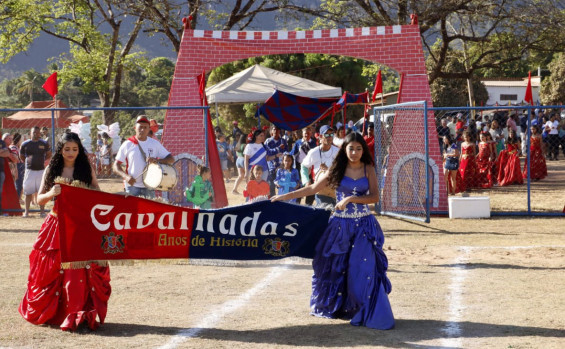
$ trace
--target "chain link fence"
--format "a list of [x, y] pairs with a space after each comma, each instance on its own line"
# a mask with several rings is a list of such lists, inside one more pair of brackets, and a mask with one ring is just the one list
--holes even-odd
[[[156, 122], [151, 124], [152, 137], [160, 140], [162, 133], [161, 124], [164, 119], [165, 111], [171, 109], [207, 109], [203, 107], [142, 107], [112, 108], [56, 108], [53, 102], [46, 106], [42, 108], [0, 109], [0, 115], [2, 126], [2, 134], [9, 134], [8, 140], [16, 138], [17, 142], [16, 146], [18, 150], [22, 143], [31, 138], [32, 128], [39, 127], [42, 139], [48, 142], [51, 150], [55, 149], [57, 140], [69, 129], [78, 134], [88, 154], [92, 166], [95, 170], [98, 178], [118, 178], [113, 172], [111, 167], [121, 143], [126, 139], [134, 134], [135, 117], [143, 113]], [[197, 172], [197, 166], [202, 163], [202, 159], [186, 154], [179, 154], [174, 166], [178, 174], [177, 183], [173, 189], [167, 193], [163, 193], [164, 198], [186, 203], [183, 199], [185, 188], [190, 186]], [[24, 163], [14, 164], [13, 174], [18, 188], [18, 180], [23, 180], [24, 170]], [[102, 112], [111, 111], [114, 115], [115, 122], [108, 126], [102, 122]], [[45, 165], [49, 164], [47, 159]]]

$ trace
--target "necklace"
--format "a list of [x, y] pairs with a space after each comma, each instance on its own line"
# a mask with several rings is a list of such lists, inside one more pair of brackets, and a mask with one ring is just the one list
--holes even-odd
[[[329, 159], [330, 164], [333, 160], [332, 155], [332, 149], [330, 146], [330, 149], [326, 151], [322, 152], [322, 150], [323, 149], [319, 148], [320, 154], [320, 158], [322, 163], [327, 165], [330, 166], [327, 163]], [[330, 154], [328, 155], [323, 155], [325, 154]]]

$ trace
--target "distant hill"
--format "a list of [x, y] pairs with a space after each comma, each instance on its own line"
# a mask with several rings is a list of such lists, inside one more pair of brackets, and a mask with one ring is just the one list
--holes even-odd
[[[57, 57], [62, 53], [68, 51], [68, 44], [66, 41], [52, 37], [44, 33], [34, 42], [28, 51], [20, 53], [14, 57], [6, 64], [0, 66], [0, 80], [8, 78], [20, 77], [21, 73], [32, 68], [40, 72], [46, 72], [46, 66], [50, 63], [49, 58]], [[159, 57], [167, 57], [176, 61], [176, 54], [173, 49], [172, 45], [164, 46], [165, 42], [156, 37], [151, 38], [144, 35], [137, 40], [137, 48], [146, 52], [150, 58]]]
[[[45, 72], [50, 58], [57, 57], [62, 53], [68, 51], [68, 43], [63, 40], [55, 38], [44, 33], [35, 41], [28, 51], [18, 54], [6, 64], [0, 66], [0, 80], [8, 78], [14, 78], [20, 76], [23, 72], [32, 68], [40, 72]], [[172, 46], [168, 41], [164, 40], [159, 36], [149, 37], [141, 33], [136, 43], [138, 49], [146, 52], [149, 58], [160, 57], [167, 57], [175, 61], [177, 55]], [[264, 13], [257, 16], [248, 30], [282, 30], [283, 26], [291, 30], [298, 27], [307, 28], [312, 23], [300, 23], [292, 21], [283, 23], [277, 18], [277, 13]], [[307, 4], [311, 6], [316, 7], [319, 0], [299, 0], [298, 4]], [[207, 30], [211, 29], [206, 23], [200, 22], [197, 28]], [[133, 18], [128, 17], [125, 23], [132, 20], [129, 24], [133, 23]]]

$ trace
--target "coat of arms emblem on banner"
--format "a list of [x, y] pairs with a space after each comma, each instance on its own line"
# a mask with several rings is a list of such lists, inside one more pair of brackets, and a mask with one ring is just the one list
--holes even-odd
[[284, 256], [288, 254], [290, 250], [290, 243], [287, 241], [282, 241], [279, 237], [274, 239], [266, 239], [263, 245], [263, 251], [267, 254], [279, 257]]
[[123, 241], [123, 235], [117, 235], [113, 232], [110, 232], [109, 235], [102, 235], [102, 242], [101, 247], [105, 254], [111, 254], [122, 253], [125, 245]]

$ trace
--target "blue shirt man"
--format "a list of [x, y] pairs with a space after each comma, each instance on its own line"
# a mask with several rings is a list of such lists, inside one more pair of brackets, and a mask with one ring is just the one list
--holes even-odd
[[269, 175], [268, 180], [271, 187], [271, 197], [275, 192], [275, 188], [274, 181], [276, 177], [276, 173], [281, 164], [281, 155], [286, 151], [288, 151], [288, 146], [287, 141], [283, 139], [280, 135], [280, 130], [277, 126], [273, 125], [270, 129], [270, 133], [271, 137], [266, 140], [264, 144], [267, 149], [268, 153], [272, 153], [276, 150], [276, 155], [273, 160], [268, 160], [268, 165]]

